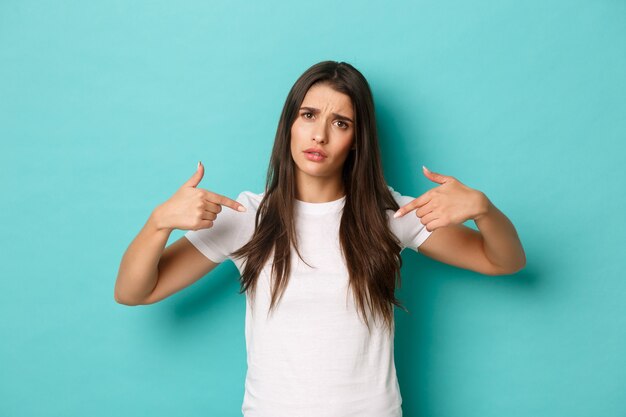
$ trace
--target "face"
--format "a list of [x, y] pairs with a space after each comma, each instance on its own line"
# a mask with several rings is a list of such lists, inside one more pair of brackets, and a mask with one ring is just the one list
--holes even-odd
[[[352, 102], [349, 96], [336, 91], [326, 84], [316, 84], [309, 89], [301, 105], [296, 118], [291, 128], [291, 153], [295, 163], [296, 175], [301, 179], [305, 177], [317, 177], [321, 179], [335, 179], [340, 178], [343, 165], [354, 143], [354, 112]], [[316, 157], [309, 149], [317, 149], [322, 155]]]

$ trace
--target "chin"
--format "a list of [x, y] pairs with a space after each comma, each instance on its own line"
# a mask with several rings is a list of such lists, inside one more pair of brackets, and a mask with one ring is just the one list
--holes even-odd
[[303, 169], [299, 167], [297, 169], [303, 174], [308, 176], [315, 177], [325, 177], [329, 176], [329, 173], [324, 170], [314, 169]]
[[[294, 162], [294, 169], [301, 172], [302, 174], [313, 177], [326, 177], [330, 175], [330, 173], [326, 167], [316, 166], [310, 166], [307, 162], [311, 161], [304, 161], [299, 164]], [[310, 162], [314, 165], [315, 163]]]

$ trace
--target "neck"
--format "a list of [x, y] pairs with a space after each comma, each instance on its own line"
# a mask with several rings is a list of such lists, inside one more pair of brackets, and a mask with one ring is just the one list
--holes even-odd
[[309, 177], [303, 178], [296, 178], [296, 199], [304, 202], [317, 203], [321, 203], [333, 201], [340, 199], [345, 193], [344, 187], [340, 177], [331, 178]]

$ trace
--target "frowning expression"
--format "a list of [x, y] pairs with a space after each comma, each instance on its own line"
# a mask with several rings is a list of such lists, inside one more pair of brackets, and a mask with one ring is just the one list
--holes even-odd
[[299, 109], [298, 114], [291, 128], [291, 153], [296, 166], [297, 175], [325, 177], [341, 176], [341, 170], [354, 142], [354, 110], [350, 97], [331, 88], [328, 84], [320, 83], [310, 87]]

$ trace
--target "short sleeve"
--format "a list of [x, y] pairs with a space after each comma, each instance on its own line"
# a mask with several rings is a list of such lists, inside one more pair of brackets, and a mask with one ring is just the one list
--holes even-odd
[[[397, 219], [393, 217], [394, 212], [388, 209], [388, 213], [390, 224], [390, 228], [400, 241], [403, 248], [410, 248], [417, 252], [419, 247], [433, 232], [428, 230], [421, 222], [419, 217], [417, 217], [414, 210]], [[402, 195], [389, 186], [388, 187], [397, 203], [402, 207], [416, 198], [414, 197]]]
[[187, 231], [184, 236], [203, 254], [209, 259], [216, 263], [220, 263], [227, 259], [229, 255], [243, 245], [241, 241], [241, 234], [242, 230], [250, 216], [255, 216], [251, 211], [244, 191], [238, 195], [236, 200], [247, 208], [247, 212], [240, 212], [231, 208], [226, 206], [222, 206], [222, 210], [218, 213], [213, 225], [211, 228]]

